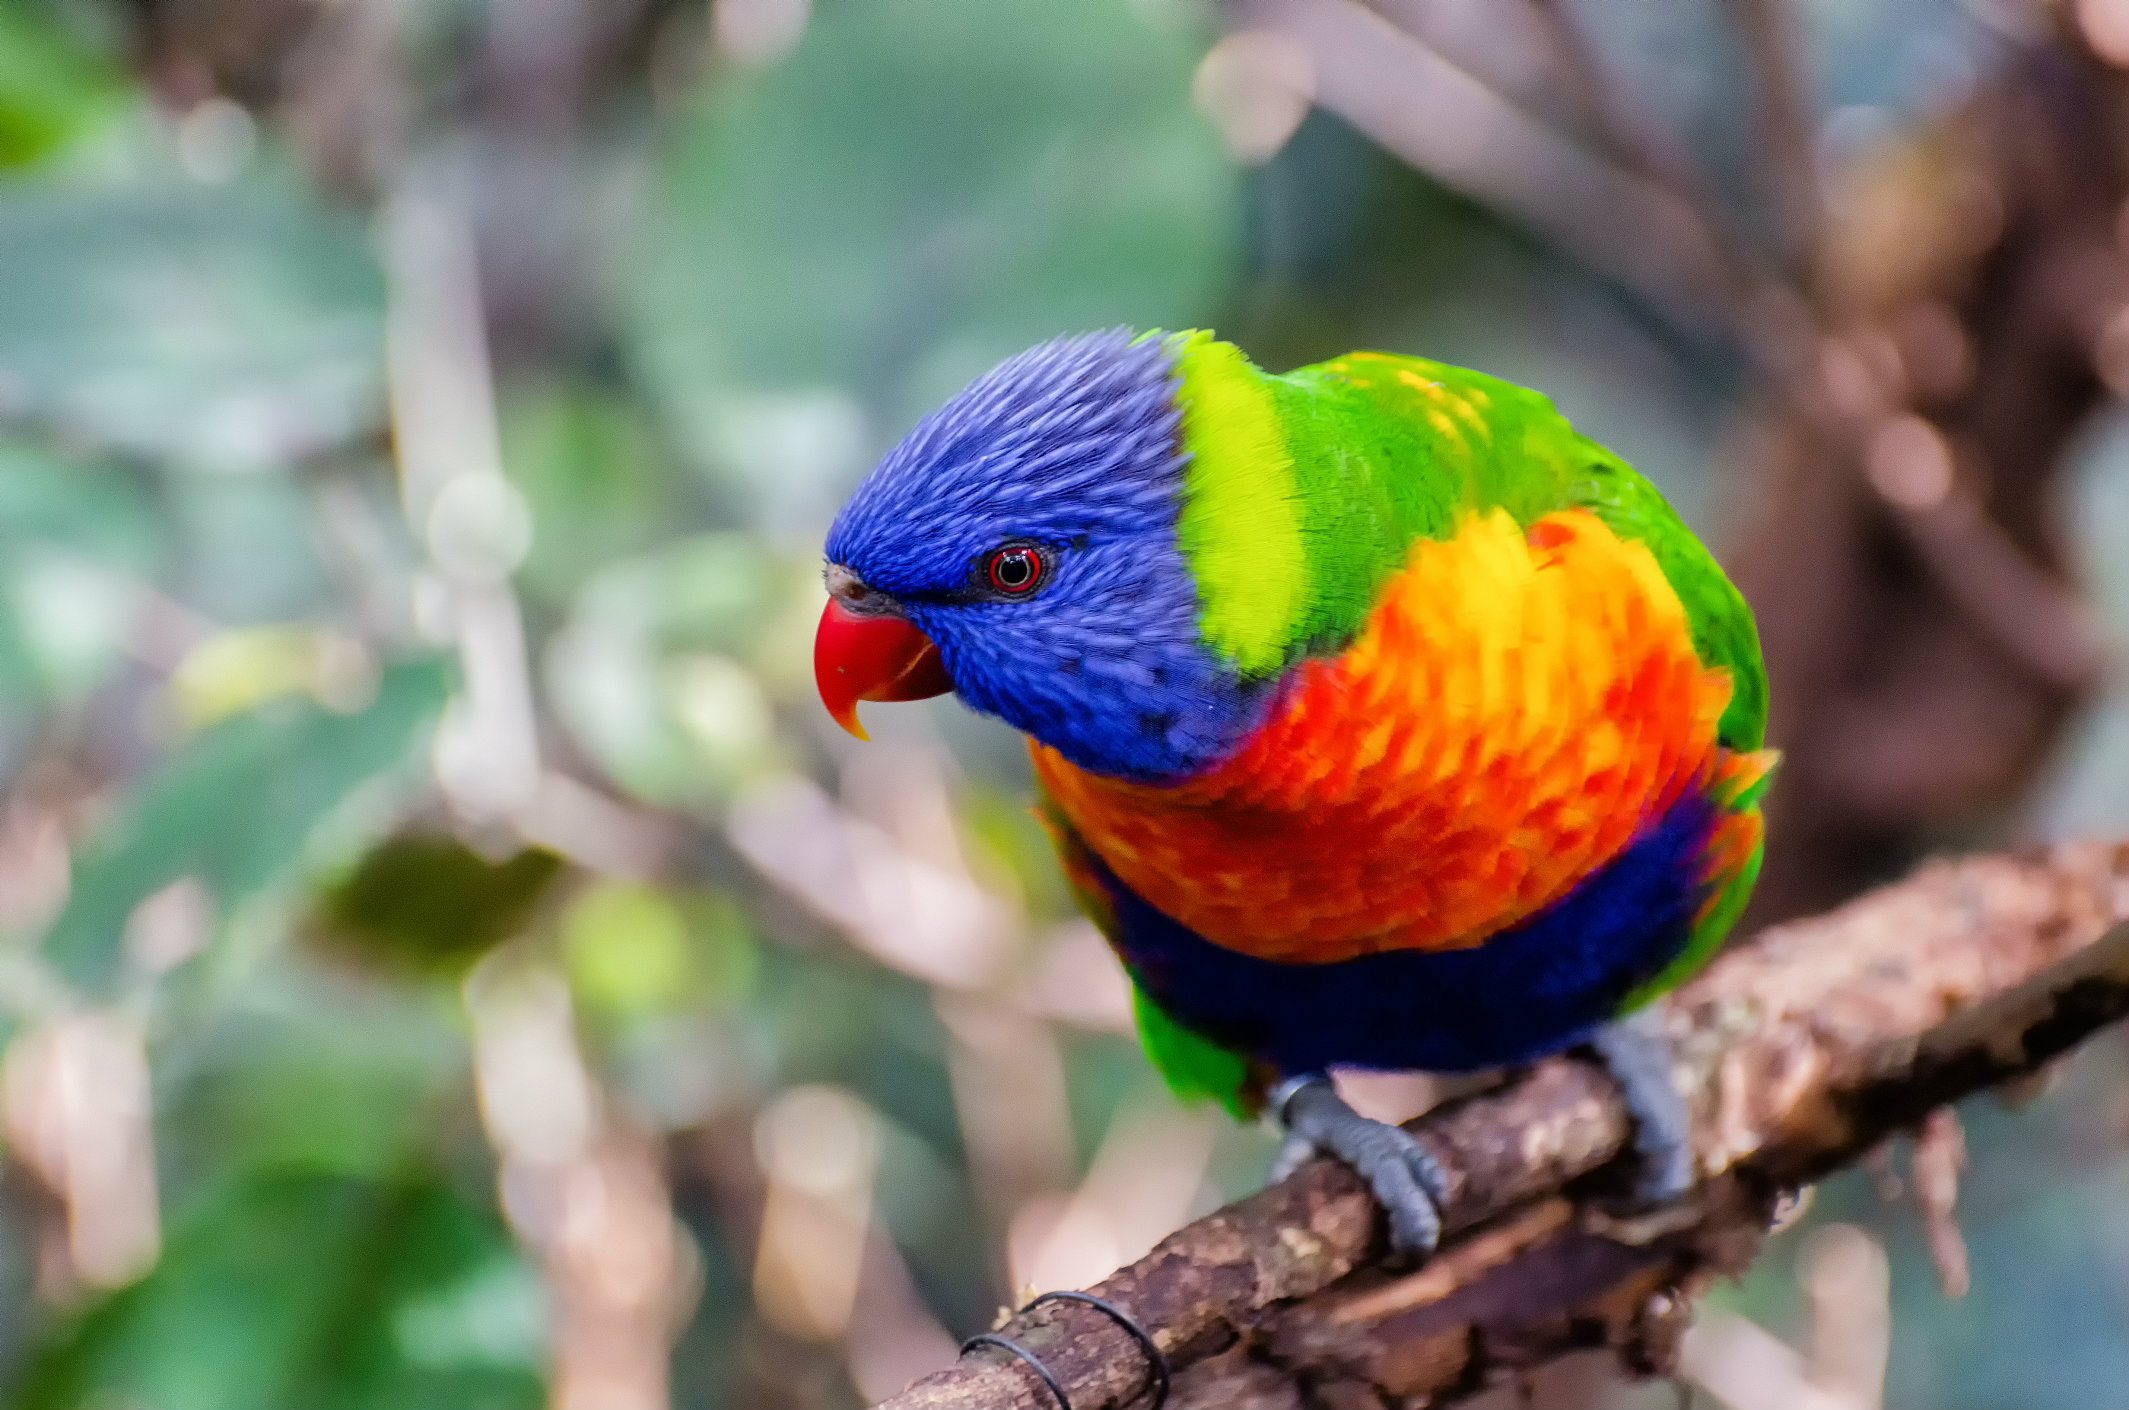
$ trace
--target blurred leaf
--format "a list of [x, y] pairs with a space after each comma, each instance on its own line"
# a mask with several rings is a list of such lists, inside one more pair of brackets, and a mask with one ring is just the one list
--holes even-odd
[[[322, 506], [313, 496], [316, 486], [293, 476], [253, 474], [186, 474], [161, 476], [160, 498], [171, 537], [172, 568], [165, 590], [213, 620], [231, 625], [260, 625], [334, 613], [347, 580], [336, 583], [319, 555]], [[395, 531], [399, 522], [396, 505], [385, 532]]]
[[606, 881], [587, 888], [573, 902], [562, 919], [562, 939], [572, 985], [579, 996], [610, 1015], [677, 1007], [692, 978], [686, 923], [676, 903], [652, 886]]
[[586, 888], [567, 909], [561, 923], [562, 943], [574, 991], [591, 1009], [608, 1018], [626, 1019], [672, 1012], [690, 1005], [722, 1009], [748, 994], [760, 963], [752, 934], [736, 904], [719, 892], [680, 901], [653, 887], [626, 882], [602, 882]]
[[0, 441], [0, 697], [48, 695], [72, 698], [95, 688], [118, 661], [132, 625], [134, 601], [125, 578], [146, 576], [158, 556], [158, 531], [134, 481], [104, 465], [70, 463], [33, 444]]
[[47, 956], [69, 980], [95, 992], [116, 980], [127, 919], [140, 900], [183, 876], [196, 876], [225, 914], [238, 902], [273, 885], [300, 856], [314, 828], [362, 784], [400, 765], [443, 704], [449, 675], [439, 662], [388, 668], [372, 704], [358, 715], [335, 714], [309, 701], [287, 700], [211, 728], [186, 745], [142, 785], [75, 858], [70, 901], [44, 942]]
[[172, 1231], [160, 1265], [146, 1280], [103, 1301], [45, 1346], [28, 1366], [15, 1403], [43, 1410], [138, 1404], [165, 1410], [228, 1410], [232, 1407], [450, 1406], [455, 1410], [509, 1410], [540, 1405], [544, 1312], [539, 1281], [493, 1216], [431, 1181], [372, 1182], [317, 1175], [274, 1174], [241, 1182]]
[[140, 570], [153, 559], [156, 531], [148, 503], [134, 480], [101, 464], [71, 462], [38, 445], [16, 440], [0, 440], [0, 543], [12, 547], [32, 541]]
[[456, 1006], [434, 1003], [429, 992], [360, 982], [341, 971], [304, 963], [278, 963], [251, 973], [237, 1001], [217, 1011], [212, 1021], [164, 1042], [157, 1052], [157, 1140], [165, 1208], [176, 1217], [230, 1182], [273, 1170], [382, 1179], [399, 1171], [433, 1143], [479, 1138], [436, 1118], [471, 1107], [471, 1068], [465, 1033]]
[[509, 477], [530, 503], [535, 529], [531, 552], [518, 574], [519, 581], [542, 596], [559, 599], [600, 566], [642, 548], [670, 529], [670, 495], [658, 446], [635, 406], [607, 392], [580, 385], [561, 384], [518, 390], [504, 400], [501, 421], [504, 461]]
[[351, 874], [328, 889], [321, 899], [318, 918], [325, 938], [364, 957], [419, 972], [456, 972], [523, 929], [566, 865], [559, 855], [539, 847], [526, 848], [499, 862], [486, 858], [452, 836], [409, 834], [389, 839], [363, 857]]
[[9, 556], [0, 577], [0, 681], [23, 693], [38, 692], [60, 700], [79, 699], [104, 681], [120, 660], [133, 623], [137, 596], [125, 579], [77, 555], [33, 545]]
[[1237, 264], [1239, 181], [1212, 128], [1190, 105], [1191, 75], [1207, 39], [1130, 0], [868, 0], [821, 7], [796, 56], [767, 71], [719, 73], [672, 130], [658, 175], [650, 238], [633, 268], [632, 331], [640, 361], [689, 450], [710, 465], [740, 465], [764, 494], [789, 503], [832, 492], [873, 438], [836, 400], [839, 388], [885, 424], [899, 426], [993, 362], [1054, 334], [1116, 324], [1185, 326], [1214, 314]]
[[197, 729], [255, 708], [272, 699], [291, 694], [308, 694], [330, 705], [361, 694], [371, 686], [367, 658], [360, 645], [309, 624], [286, 623], [220, 631], [189, 651], [171, 676], [171, 690], [186, 725]]
[[352, 217], [329, 211], [291, 177], [260, 173], [223, 188], [160, 180], [120, 185], [41, 185], [13, 190], [0, 206], [0, 265], [11, 272], [0, 288], [0, 384], [17, 408], [99, 442], [163, 461], [218, 469], [274, 467], [345, 443], [381, 424], [383, 281], [362, 229]]
[[576, 596], [569, 619], [550, 645], [543, 674], [555, 708], [576, 742], [619, 784], [640, 799], [670, 807], [715, 802], [739, 782], [778, 767], [777, 723], [767, 687], [791, 676], [779, 653], [804, 649], [809, 636], [792, 612], [819, 613], [816, 569], [781, 560], [760, 542], [737, 535], [717, 534], [671, 542], [662, 551], [615, 564], [591, 580]]
[[129, 91], [118, 71], [28, 4], [18, 1], [0, 8], [0, 168], [29, 166], [110, 123], [124, 107]]
[[1056, 845], [1025, 792], [1010, 792], [980, 778], [962, 791], [958, 818], [969, 846], [969, 861], [983, 885], [1016, 898], [1035, 916], [1060, 918], [1075, 916], [1080, 912], [1068, 894], [1057, 859]]
[[759, 979], [761, 953], [752, 924], [738, 901], [723, 891], [701, 891], [688, 897], [683, 905], [694, 944], [703, 1001], [714, 1006], [727, 1006], [750, 997]]

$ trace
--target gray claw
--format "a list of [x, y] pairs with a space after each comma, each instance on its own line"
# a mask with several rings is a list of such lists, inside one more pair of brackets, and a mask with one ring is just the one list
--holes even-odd
[[1289, 1131], [1284, 1138], [1269, 1167], [1266, 1177], [1266, 1185], [1276, 1184], [1288, 1178], [1304, 1164], [1319, 1153], [1314, 1143], [1302, 1135]]
[[1440, 1207], [1447, 1197], [1447, 1181], [1432, 1155], [1405, 1130], [1361, 1116], [1340, 1098], [1327, 1080], [1319, 1077], [1288, 1081], [1275, 1095], [1277, 1112], [1291, 1133], [1277, 1163], [1282, 1165], [1297, 1147], [1304, 1151], [1292, 1165], [1319, 1151], [1333, 1155], [1353, 1168], [1368, 1185], [1389, 1218], [1392, 1247], [1413, 1260], [1426, 1257], [1438, 1243], [1441, 1232]]
[[1689, 1113], [1673, 1079], [1673, 1055], [1658, 1012], [1651, 1009], [1602, 1027], [1590, 1038], [1590, 1045], [1618, 1085], [1635, 1126], [1634, 1144], [1640, 1163], [1634, 1187], [1635, 1199], [1655, 1205], [1677, 1200], [1691, 1189], [1695, 1174]]

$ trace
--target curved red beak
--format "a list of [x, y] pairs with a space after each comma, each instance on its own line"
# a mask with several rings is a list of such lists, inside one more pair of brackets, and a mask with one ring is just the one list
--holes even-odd
[[868, 738], [856, 714], [858, 701], [909, 701], [950, 693], [955, 684], [944, 668], [937, 646], [924, 633], [902, 616], [863, 614], [851, 611], [840, 598], [830, 597], [817, 628], [814, 658], [817, 684], [824, 705], [840, 725], [859, 739]]

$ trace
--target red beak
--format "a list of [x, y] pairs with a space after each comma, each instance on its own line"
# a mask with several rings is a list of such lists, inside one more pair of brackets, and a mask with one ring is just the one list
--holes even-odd
[[858, 701], [909, 701], [950, 693], [955, 687], [932, 640], [902, 616], [853, 613], [839, 598], [831, 597], [819, 622], [815, 646], [816, 683], [824, 705], [840, 725], [859, 739], [868, 738], [856, 714]]

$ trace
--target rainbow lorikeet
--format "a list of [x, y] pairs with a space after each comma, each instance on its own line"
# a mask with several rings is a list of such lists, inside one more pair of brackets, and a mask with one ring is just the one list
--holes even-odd
[[1355, 1165], [1386, 1208], [1395, 1245], [1422, 1255], [1437, 1238], [1441, 1175], [1415, 1140], [1346, 1106], [1326, 1078], [1334, 1066], [1445, 1072], [1498, 1067], [1587, 1044], [1617, 1075], [1636, 1119], [1644, 1197], [1680, 1194], [1691, 1178], [1684, 1113], [1656, 1027], [1625, 1018], [1705, 962], [1746, 903], [1761, 857], [1766, 682], [1752, 612], [1710, 555], [1646, 478], [1569, 424], [1542, 395], [1492, 377], [1411, 357], [1362, 352], [1272, 376], [1205, 332], [1136, 336], [1121, 330], [1048, 342], [1003, 363], [920, 424], [861, 484], [832, 527], [815, 671], [830, 713], [857, 734], [856, 703], [946, 693], [1024, 730], [1069, 877], [1134, 981], [1144, 1046], [1176, 1090], [1283, 1120], [1291, 1156], [1322, 1149]]

